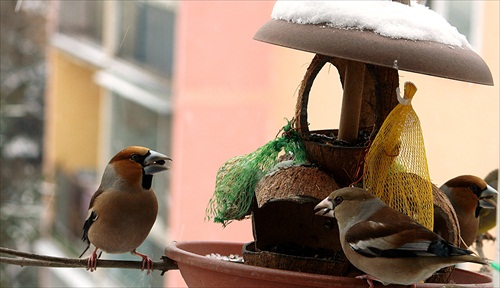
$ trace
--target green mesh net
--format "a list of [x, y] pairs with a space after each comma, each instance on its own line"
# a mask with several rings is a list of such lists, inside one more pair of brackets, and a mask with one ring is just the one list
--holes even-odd
[[293, 120], [284, 127], [282, 135], [267, 143], [253, 152], [245, 155], [233, 157], [224, 163], [219, 169], [216, 177], [215, 192], [208, 204], [206, 211], [206, 220], [212, 220], [216, 223], [222, 223], [224, 227], [233, 220], [240, 220], [249, 215], [252, 203], [255, 195], [254, 190], [258, 181], [278, 163], [279, 155], [283, 153], [293, 158], [296, 164], [298, 165], [306, 162], [305, 149], [302, 140], [297, 131], [291, 129]]

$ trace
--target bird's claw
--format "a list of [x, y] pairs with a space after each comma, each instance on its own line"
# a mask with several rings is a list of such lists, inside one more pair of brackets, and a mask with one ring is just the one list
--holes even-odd
[[[355, 279], [362, 279], [366, 280], [369, 285], [369, 288], [375, 288], [375, 286], [373, 281], [381, 282], [384, 286], [389, 284], [385, 283], [379, 279], [368, 274], [363, 274], [365, 275], [360, 275], [355, 277]], [[412, 284], [411, 286], [412, 288], [416, 288], [416, 284]]]
[[98, 257], [96, 251], [94, 251], [90, 256], [88, 259], [88, 262], [86, 270], [92, 272], [96, 271], [97, 265], [97, 261]]
[[133, 250], [132, 253], [133, 254], [138, 256], [142, 258], [142, 262], [141, 271], [147, 270], [146, 275], [149, 275], [153, 269], [153, 267], [154, 263], [152, 259], [146, 255]]
[[140, 257], [144, 258], [142, 260], [142, 267], [141, 271], [145, 271], [143, 270], [147, 269], [146, 275], [149, 275], [153, 269], [154, 262], [153, 261], [153, 260], [146, 255]]
[[[374, 288], [375, 286], [374, 282], [372, 281], [376, 281], [382, 283], [384, 286], [389, 284], [390, 283], [386, 283], [379, 279], [371, 275], [367, 274], [363, 274], [355, 277], [357, 279], [362, 279], [366, 280], [369, 285], [369, 288]], [[413, 285], [412, 288], [415, 288]]]
[[362, 279], [366, 280], [369, 285], [370, 288], [374, 288], [374, 285], [373, 280], [379, 280], [367, 274], [363, 274], [365, 275], [361, 275], [354, 277], [357, 279]]

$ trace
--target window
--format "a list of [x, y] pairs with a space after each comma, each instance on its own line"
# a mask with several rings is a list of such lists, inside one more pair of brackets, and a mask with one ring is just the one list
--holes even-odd
[[61, 33], [88, 40], [97, 44], [101, 44], [102, 42], [103, 1], [74, 1], [66, 0], [60, 2], [59, 11], [58, 15], [59, 15], [58, 29]]
[[472, 46], [476, 49], [478, 49], [480, 45], [481, 19], [481, 1], [468, 0], [454, 1], [432, 0], [428, 0], [426, 5], [443, 16], [452, 26], [456, 27], [459, 32], [464, 35]]
[[[104, 47], [103, 52], [112, 58], [107, 60], [113, 62], [115, 56], [147, 72], [151, 72], [157, 76], [164, 77], [167, 83], [172, 79], [174, 44], [174, 30], [176, 18], [176, 3], [171, 1], [85, 1], [61, 0], [59, 4], [59, 12], [58, 33], [77, 39], [84, 44], [97, 44]], [[69, 46], [67, 42], [65, 47], [59, 47], [79, 58], [83, 58], [86, 62], [88, 58], [95, 58], [95, 55], [80, 55], [88, 52], [80, 47]], [[105, 60], [100, 60], [97, 66], [102, 65]]]
[[174, 37], [174, 31], [175, 13], [166, 5], [153, 2], [131, 1], [121, 1], [119, 5], [118, 13], [119, 17], [118, 22], [116, 45], [117, 49], [116, 54], [120, 57], [127, 60], [150, 69], [165, 76], [170, 79], [172, 76]]

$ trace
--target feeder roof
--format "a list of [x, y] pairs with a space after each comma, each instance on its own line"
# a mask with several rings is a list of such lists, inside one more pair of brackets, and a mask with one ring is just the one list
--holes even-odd
[[[272, 14], [272, 19], [263, 25], [257, 32], [253, 39], [273, 44], [314, 53], [419, 73], [480, 84], [493, 85], [492, 75], [488, 67], [481, 57], [472, 51], [465, 37], [438, 14], [422, 5], [412, 3], [413, 7], [390, 1], [321, 1], [277, 1]], [[367, 2], [362, 5], [357, 2]]]

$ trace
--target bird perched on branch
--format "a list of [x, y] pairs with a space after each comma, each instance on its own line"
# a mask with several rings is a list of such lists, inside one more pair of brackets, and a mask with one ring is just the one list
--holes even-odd
[[404, 214], [387, 206], [380, 199], [360, 188], [350, 187], [337, 190], [332, 193], [315, 207], [316, 214], [329, 217], [336, 218], [339, 228], [339, 232], [342, 248], [348, 260], [357, 268], [368, 274], [360, 277], [367, 280], [372, 288], [374, 279], [385, 284], [392, 284], [413, 285], [430, 277], [433, 273], [441, 268], [463, 262], [486, 263], [484, 260], [471, 254], [471, 251], [454, 246]]
[[132, 146], [126, 148], [115, 155], [106, 166], [100, 186], [91, 199], [88, 211], [88, 215], [83, 227], [83, 239], [88, 245], [80, 257], [87, 251], [92, 243], [95, 248], [88, 260], [88, 270], [93, 271], [97, 268], [97, 253], [99, 249], [107, 253], [118, 254], [129, 252], [142, 258], [142, 270], [147, 269], [147, 275], [153, 268], [153, 261], [147, 256], [136, 251], [137, 247], [143, 243], [150, 231], [156, 219], [158, 208], [157, 198], [152, 188], [153, 174], [169, 169], [166, 165], [167, 161], [172, 161], [169, 157], [144, 147]]
[[439, 188], [449, 199], [454, 209], [458, 219], [460, 228], [460, 235], [462, 239], [461, 248], [468, 248], [476, 239], [480, 222], [480, 214], [483, 208], [488, 209], [492, 209], [496, 208], [496, 204], [493, 199], [498, 193], [495, 189], [490, 186], [482, 179], [478, 177], [470, 175], [463, 175], [454, 178], [448, 181]]

